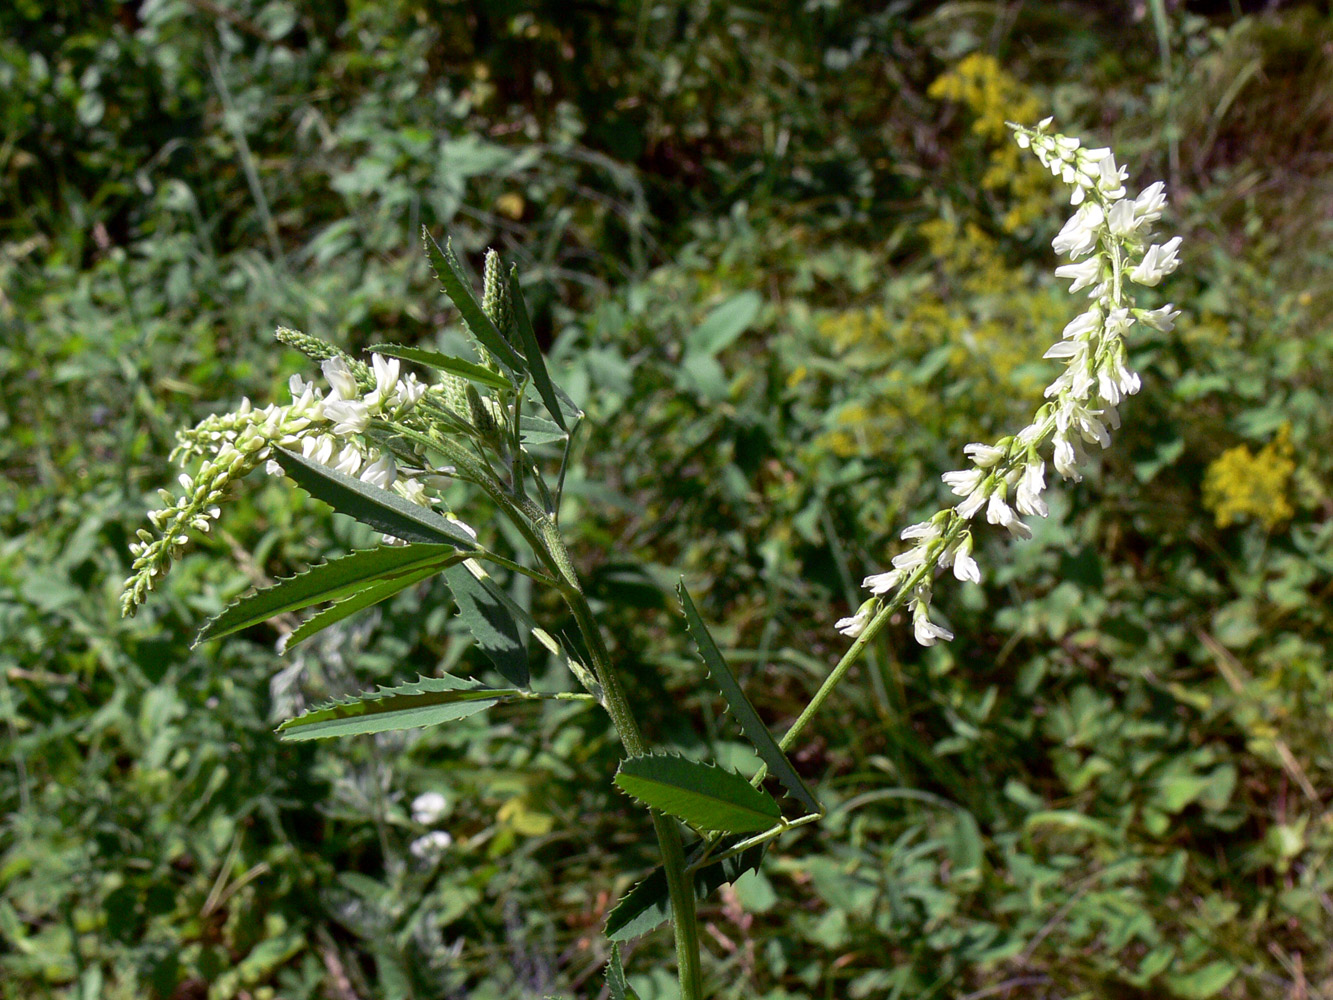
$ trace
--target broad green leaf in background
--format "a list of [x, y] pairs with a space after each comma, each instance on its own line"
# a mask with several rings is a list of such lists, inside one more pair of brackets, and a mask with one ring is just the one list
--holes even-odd
[[448, 296], [458, 309], [472, 334], [485, 350], [499, 362], [516, 389], [526, 369], [521, 358], [506, 341], [492, 320], [484, 312], [475, 297], [471, 285], [453, 253], [451, 242], [447, 241], [443, 250], [423, 225], [423, 242], [433, 270]]
[[741, 727], [770, 771], [806, 809], [813, 813], [822, 813], [822, 807], [772, 737], [724, 659], [682, 581], [677, 585], [677, 593], [689, 632], [713, 680], [718, 686]]
[[195, 638], [194, 645], [228, 635], [281, 614], [323, 602], [344, 600], [378, 584], [393, 583], [399, 589], [465, 557], [453, 544], [420, 544], [404, 546], [387, 546], [357, 551], [325, 563], [233, 602], [220, 614], [206, 623]]
[[628, 758], [621, 763], [615, 778], [616, 785], [639, 802], [678, 818], [698, 828], [736, 833], [755, 832], [768, 829], [781, 820], [779, 806], [766, 791], [754, 787], [740, 775], [714, 766], [671, 755], [656, 754]]
[[366, 483], [286, 449], [275, 449], [275, 457], [288, 476], [314, 497], [327, 503], [336, 511], [350, 516], [371, 527], [408, 542], [443, 543], [470, 550], [475, 548], [475, 540], [461, 527], [429, 509], [410, 502], [397, 494]]
[[405, 360], [463, 378], [478, 384], [497, 389], [509, 389], [510, 385], [505, 379], [485, 367], [466, 360], [445, 355], [436, 351], [399, 345], [383, 344], [366, 348], [368, 352]]
[[747, 330], [757, 317], [762, 305], [762, 297], [756, 291], [745, 291], [734, 296], [712, 310], [698, 326], [685, 337], [685, 354], [712, 356], [729, 346]]
[[417, 681], [390, 688], [380, 688], [369, 694], [323, 705], [283, 723], [278, 730], [284, 740], [295, 741], [342, 736], [370, 734], [434, 725], [472, 715], [507, 699], [522, 697], [524, 693], [514, 688], [502, 689], [485, 688], [476, 681], [446, 675], [434, 678], [419, 677]]
[[528, 654], [518, 625], [499, 586], [474, 562], [455, 564], [444, 571], [444, 577], [458, 607], [459, 616], [478, 645], [505, 679], [520, 687], [526, 687], [529, 682]]
[[1171, 994], [1183, 1000], [1206, 1000], [1217, 995], [1230, 984], [1239, 972], [1236, 966], [1226, 961], [1219, 960], [1210, 963], [1190, 973], [1166, 976], [1165, 980]]

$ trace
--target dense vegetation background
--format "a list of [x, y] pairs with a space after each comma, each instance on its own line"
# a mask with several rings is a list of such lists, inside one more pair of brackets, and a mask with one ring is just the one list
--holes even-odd
[[[294, 490], [258, 479], [135, 620], [117, 617], [128, 540], [168, 471], [173, 429], [247, 396], [267, 401], [306, 363], [270, 339], [279, 322], [344, 344], [450, 342], [458, 334], [418, 250], [419, 224], [520, 261], [552, 361], [592, 417], [565, 519], [583, 570], [613, 617], [615, 652], [655, 740], [737, 761], [742, 751], [673, 614], [669, 588], [684, 571], [769, 720], [789, 721], [844, 647], [829, 625], [858, 603], [856, 583], [894, 554], [897, 529], [936, 508], [963, 445], [1020, 426], [1050, 375], [1039, 354], [1077, 306], [1048, 274], [1064, 200], [1008, 143], [1002, 123], [1054, 114], [1063, 129], [1115, 147], [1138, 187], [1166, 178], [1186, 262], [1164, 291], [1185, 311], [1176, 332], [1136, 343], [1145, 384], [1099, 474], [1055, 491], [1051, 518], [1026, 545], [987, 539], [984, 588], [944, 587], [935, 605], [960, 638], [925, 651], [898, 629], [832, 703], [797, 762], [833, 809], [828, 823], [781, 840], [762, 869], [705, 903], [706, 970], [720, 997], [1333, 998], [1333, 754], [1330, 750], [1333, 378], [1333, 15], [1311, 4], [964, 3], [347, 0], [12, 0], [0, 6], [0, 664], [0, 998], [490, 998], [598, 995], [604, 913], [630, 882], [613, 859], [627, 849], [652, 863], [646, 828], [609, 785], [618, 750], [603, 715], [577, 706], [518, 710], [406, 736], [280, 746], [272, 727], [308, 701], [430, 671], [477, 667], [440, 587], [403, 595], [298, 656], [278, 657], [274, 626], [190, 650], [194, 627], [236, 594], [367, 538]], [[642, 940], [630, 962], [643, 1000], [675, 992], [662, 934]], [[446, 796], [448, 849], [412, 852], [426, 830], [409, 808], [426, 791]], [[555, 605], [518, 591], [557, 630]]]

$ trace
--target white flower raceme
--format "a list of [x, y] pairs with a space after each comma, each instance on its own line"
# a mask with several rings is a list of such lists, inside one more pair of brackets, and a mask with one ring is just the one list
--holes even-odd
[[[369, 377], [360, 365], [367, 385], [373, 378], [374, 388], [363, 398], [357, 372], [344, 356], [325, 359], [320, 367], [330, 389], [327, 397], [298, 374], [289, 378], [291, 404], [257, 409], [245, 398], [234, 413], [211, 416], [193, 428], [179, 433], [173, 460], [203, 459], [196, 476], [180, 476], [181, 498], [161, 490], [163, 507], [147, 514], [159, 537], [142, 528], [132, 546], [133, 574], [125, 581], [121, 610], [131, 615], [184, 546], [186, 530], [208, 531], [221, 512], [219, 503], [230, 485], [260, 466], [273, 475], [285, 474], [274, 454], [275, 447], [296, 450], [306, 458], [385, 490], [394, 487], [399, 474], [394, 460], [363, 437], [373, 419], [401, 419], [420, 402], [428, 388], [413, 377], [399, 378], [399, 361], [373, 354]], [[430, 505], [423, 486], [415, 481], [406, 496], [414, 502]]]
[[953, 635], [929, 619], [933, 574], [951, 566], [959, 581], [980, 582], [980, 570], [971, 554], [973, 541], [970, 524], [984, 508], [987, 522], [1006, 528], [1015, 537], [1030, 538], [1031, 530], [1021, 517], [1047, 517], [1044, 445], [1051, 443], [1053, 468], [1064, 478], [1079, 481], [1091, 445], [1107, 448], [1119, 423], [1118, 406], [1141, 388], [1141, 378], [1129, 365], [1126, 342], [1137, 322], [1160, 332], [1171, 332], [1179, 313], [1169, 304], [1153, 309], [1137, 308], [1129, 295], [1128, 282], [1153, 287], [1178, 267], [1179, 236], [1154, 244], [1152, 226], [1160, 219], [1166, 204], [1164, 184], [1155, 182], [1131, 199], [1125, 188], [1127, 172], [1108, 149], [1084, 149], [1078, 139], [1050, 133], [1051, 118], [1030, 129], [1014, 126], [1016, 141], [1073, 189], [1070, 201], [1077, 209], [1053, 241], [1054, 250], [1069, 261], [1056, 268], [1056, 277], [1071, 279], [1070, 292], [1089, 289], [1090, 305], [1064, 327], [1060, 338], [1043, 356], [1065, 366], [1044, 392], [1047, 399], [1026, 428], [993, 444], [973, 443], [963, 448], [972, 465], [941, 476], [959, 502], [902, 533], [913, 545], [892, 559], [893, 569], [866, 577], [863, 585], [875, 596], [853, 616], [836, 623], [845, 634], [859, 635], [875, 617], [908, 603], [917, 641], [926, 646]]

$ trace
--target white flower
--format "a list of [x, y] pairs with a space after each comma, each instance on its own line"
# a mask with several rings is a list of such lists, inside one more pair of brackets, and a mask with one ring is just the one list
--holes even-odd
[[1100, 330], [1103, 317], [1102, 311], [1098, 307], [1094, 306], [1068, 323], [1062, 331], [1062, 338], [1076, 340], [1086, 339], [1093, 334]]
[[895, 590], [907, 575], [900, 570], [895, 569], [866, 577], [861, 585], [873, 594], [880, 595]]
[[980, 583], [980, 573], [978, 565], [971, 555], [973, 539], [970, 531], [963, 534], [956, 545], [952, 555], [952, 563], [954, 575], [959, 581], [966, 582]]
[[915, 640], [923, 646], [933, 646], [938, 639], [949, 641], [954, 638], [953, 633], [929, 620], [929, 594], [927, 590], [923, 596], [918, 596], [913, 603], [913, 627]]
[[1066, 427], [1057, 430], [1053, 439], [1054, 445], [1053, 464], [1062, 477], [1078, 482], [1082, 480], [1082, 476], [1077, 470], [1083, 456], [1081, 443], [1072, 437]]
[[327, 465], [332, 461], [335, 444], [335, 439], [329, 435], [321, 435], [317, 436], [308, 436], [302, 439], [301, 446], [301, 452], [303, 456], [320, 464]]
[[397, 382], [396, 393], [403, 406], [410, 407], [415, 406], [426, 393], [428, 386], [417, 379], [414, 374], [409, 373], [406, 378]]
[[398, 382], [400, 366], [399, 360], [395, 358], [387, 358], [378, 354], [371, 354], [372, 366], [376, 381], [376, 392], [382, 400], [386, 400], [392, 396]]
[[988, 523], [1009, 526], [1016, 518], [1015, 514], [1005, 501], [1001, 490], [997, 489], [990, 496], [987, 508], [986, 518]]
[[1174, 309], [1170, 303], [1156, 310], [1135, 310], [1135, 315], [1147, 326], [1164, 333], [1170, 333], [1174, 328], [1181, 311]]
[[842, 618], [835, 623], [835, 628], [841, 633], [854, 639], [860, 636], [873, 617], [875, 606], [877, 602], [873, 597], [863, 603], [853, 616]]
[[1070, 399], [1057, 414], [1057, 425], [1071, 426], [1078, 430], [1084, 441], [1097, 443], [1103, 448], [1109, 447], [1110, 441], [1109, 435], [1100, 417], [1102, 411], [1094, 411]]
[[1136, 215], [1134, 202], [1122, 198], [1111, 206], [1107, 216], [1109, 228], [1113, 234], [1122, 238], [1132, 235], [1142, 221]]
[[354, 443], [349, 443], [342, 450], [333, 466], [335, 470], [354, 477], [361, 467], [364, 457], [358, 447]]
[[362, 481], [387, 490], [393, 483], [396, 476], [396, 467], [393, 459], [388, 455], [382, 455], [363, 469], [359, 477]]
[[1138, 375], [1125, 365], [1123, 344], [1107, 359], [1103, 362], [1098, 371], [1099, 395], [1113, 407], [1119, 404], [1123, 396], [1136, 394], [1141, 389], [1141, 381]]
[[439, 830], [434, 830], [413, 841], [409, 846], [410, 853], [422, 861], [440, 855], [453, 845], [453, 838], [447, 831]]
[[413, 821], [419, 824], [427, 826], [433, 825], [447, 814], [449, 806], [448, 799], [438, 791], [430, 791], [419, 795], [412, 801], [411, 810]]
[[985, 490], [977, 489], [961, 503], [957, 505], [956, 510], [960, 517], [969, 520], [975, 516], [987, 499]]
[[1141, 222], [1149, 224], [1160, 219], [1166, 200], [1164, 191], [1165, 187], [1164, 182], [1158, 181], [1143, 190], [1135, 200], [1135, 213]]
[[932, 520], [918, 523], [905, 528], [900, 534], [900, 538], [905, 540], [916, 539], [925, 539], [932, 540], [940, 536], [940, 528]]
[[982, 469], [970, 469], [944, 473], [941, 478], [950, 487], [955, 495], [966, 497], [972, 495], [980, 485], [986, 474]]
[[1080, 358], [1086, 354], [1089, 348], [1089, 342], [1080, 340], [1063, 340], [1051, 346], [1042, 356], [1046, 359], [1065, 359]]
[[1125, 195], [1124, 181], [1128, 175], [1127, 169], [1116, 165], [1114, 157], [1110, 151], [1106, 150], [1104, 155], [1097, 161], [1097, 165], [1099, 174], [1097, 184], [1103, 196], [1109, 199], [1116, 199], [1121, 198]]
[[1176, 253], [1182, 238], [1178, 236], [1161, 245], [1153, 244], [1145, 254], [1142, 262], [1128, 273], [1131, 280], [1149, 287], [1155, 286], [1166, 276], [1172, 273], [1179, 263]]
[[964, 447], [964, 451], [979, 468], [987, 469], [993, 466], [1006, 457], [1008, 451], [1004, 448], [982, 443], [970, 443]]
[[333, 431], [336, 435], [343, 436], [363, 433], [369, 425], [371, 415], [368, 407], [362, 400], [340, 399], [327, 402], [324, 408], [325, 417], [334, 423]]
[[1062, 265], [1056, 268], [1055, 275], [1060, 278], [1070, 278], [1074, 279], [1068, 290], [1072, 294], [1092, 285], [1100, 278], [1103, 261], [1100, 255], [1095, 255], [1080, 263], [1074, 263]]
[[426, 494], [424, 485], [418, 479], [407, 478], [395, 480], [394, 487], [395, 491], [412, 503], [428, 508], [432, 504]]
[[1102, 209], [1094, 203], [1083, 204], [1065, 225], [1054, 240], [1052, 246], [1057, 253], [1075, 260], [1094, 249], [1097, 243], [1104, 217]]
[[925, 546], [917, 545], [894, 557], [891, 562], [895, 568], [909, 574], [925, 563], [927, 550]]
[[352, 400], [358, 397], [358, 387], [357, 382], [344, 358], [338, 356], [322, 362], [321, 369], [332, 390], [331, 400]]
[[1015, 504], [1017, 510], [1026, 515], [1045, 517], [1049, 515], [1049, 510], [1041, 495], [1045, 488], [1044, 474], [1045, 470], [1045, 462], [1033, 459], [1025, 467], [1016, 487]]

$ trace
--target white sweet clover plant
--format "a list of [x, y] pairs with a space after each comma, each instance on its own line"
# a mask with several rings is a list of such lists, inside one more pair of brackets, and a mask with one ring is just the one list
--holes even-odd
[[[947, 568], [961, 581], [980, 583], [971, 524], [979, 515], [1023, 539], [1032, 533], [1023, 518], [1045, 517], [1046, 450], [1058, 475], [1078, 481], [1091, 445], [1107, 448], [1124, 399], [1140, 390], [1140, 378], [1127, 365], [1126, 340], [1136, 323], [1169, 332], [1178, 314], [1171, 306], [1141, 309], [1130, 294], [1133, 285], [1153, 287], [1176, 268], [1179, 236], [1157, 243], [1153, 228], [1165, 206], [1164, 186], [1156, 182], [1131, 199], [1112, 153], [1051, 132], [1049, 118], [1033, 129], [1012, 125], [1016, 140], [1072, 188], [1074, 214], [1053, 242], [1065, 262], [1054, 272], [1090, 301], [1044, 356], [1065, 364], [1029, 425], [1010, 437], [964, 447], [971, 465], [942, 477], [959, 501], [901, 533], [912, 545], [864, 583], [873, 596], [835, 628], [855, 640], [780, 741], [770, 734], [731, 672], [682, 584], [679, 593], [686, 623], [708, 671], [764, 763], [751, 778], [674, 755], [649, 752], [558, 528], [561, 487], [581, 412], [549, 378], [512, 272], [502, 275], [498, 255], [488, 254], [480, 302], [452, 252], [425, 241], [438, 277], [477, 343], [481, 364], [413, 348], [382, 346], [366, 364], [315, 338], [281, 328], [277, 338], [320, 363], [325, 387], [291, 376], [291, 402], [214, 416], [179, 434], [173, 460], [201, 463], [195, 475], [180, 475], [181, 496], [161, 491], [163, 507], [148, 514], [156, 533], [140, 530], [122, 600], [124, 614], [133, 614], [171, 566], [190, 530], [209, 531], [231, 486], [256, 469], [286, 475], [336, 508], [380, 530], [387, 544], [336, 559], [237, 601], [205, 626], [198, 639], [218, 638], [282, 613], [327, 603], [289, 637], [295, 642], [436, 573], [443, 573], [463, 620], [508, 686], [454, 677], [427, 678], [311, 710], [281, 727], [288, 740], [375, 733], [446, 722], [506, 701], [573, 697], [598, 703], [608, 712], [627, 753], [614, 782], [648, 810], [662, 854], [662, 868], [629, 891], [608, 917], [610, 992], [625, 996], [617, 944], [671, 920], [683, 1000], [703, 997], [696, 895], [756, 866], [769, 840], [824, 816], [824, 810], [785, 754], [876, 634], [906, 604], [916, 640], [925, 646], [954, 636], [930, 617], [933, 579]], [[475, 484], [522, 538], [531, 556], [511, 559], [488, 550], [448, 508], [443, 490], [457, 479]], [[583, 653], [554, 641], [482, 569], [482, 562], [530, 577], [559, 595], [572, 614]], [[530, 687], [526, 633], [569, 667], [587, 693], [537, 692]], [[447, 831], [434, 830], [413, 842], [412, 853], [424, 858], [450, 848]], [[762, 784], [771, 772], [801, 812], [790, 819]], [[436, 368], [443, 380], [429, 385], [401, 372], [399, 358]], [[426, 826], [441, 816], [444, 801], [421, 797], [413, 814]]]
[[907, 604], [917, 642], [927, 646], [954, 636], [929, 616], [934, 574], [950, 568], [959, 581], [980, 583], [980, 569], [973, 555], [972, 521], [984, 511], [986, 521], [1024, 540], [1032, 535], [1023, 517], [1046, 517], [1046, 449], [1049, 443], [1053, 467], [1063, 478], [1079, 481], [1089, 445], [1110, 446], [1110, 432], [1119, 427], [1119, 405], [1141, 388], [1140, 376], [1128, 367], [1125, 342], [1136, 322], [1169, 333], [1179, 313], [1169, 304], [1152, 310], [1136, 307], [1131, 285], [1156, 286], [1177, 268], [1180, 236], [1157, 244], [1153, 227], [1167, 204], [1163, 182], [1155, 182], [1131, 199], [1125, 187], [1126, 171], [1107, 148], [1084, 149], [1079, 139], [1051, 133], [1049, 117], [1033, 129], [1011, 124], [1018, 146], [1032, 151], [1045, 166], [1072, 188], [1071, 203], [1077, 209], [1052, 242], [1055, 252], [1070, 261], [1056, 268], [1057, 277], [1071, 279], [1070, 293], [1088, 291], [1089, 307], [1070, 322], [1043, 357], [1064, 362], [1064, 370], [1045, 390], [1046, 400], [1026, 428], [992, 443], [972, 443], [963, 448], [972, 465], [941, 477], [961, 501], [900, 533], [912, 546], [892, 559], [892, 569], [866, 577], [863, 584], [873, 596], [834, 627], [849, 637], [860, 638], [880, 616]]

